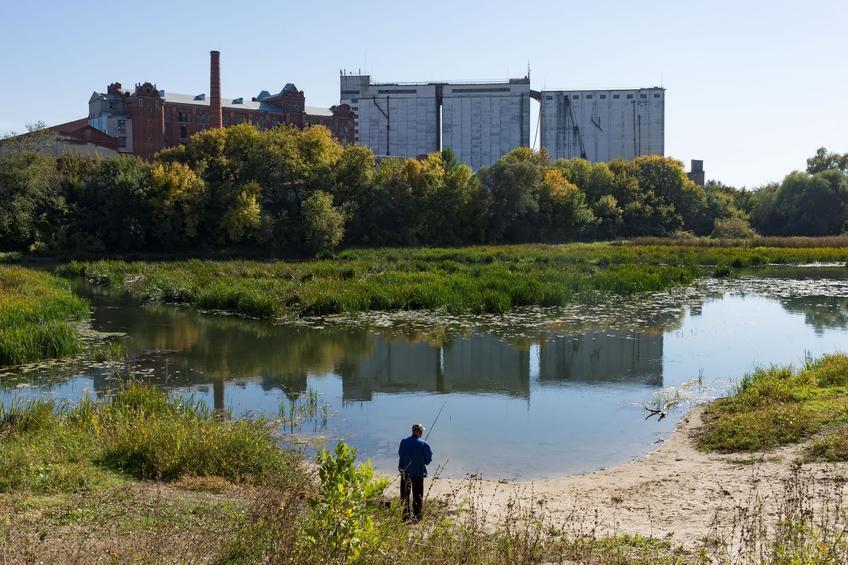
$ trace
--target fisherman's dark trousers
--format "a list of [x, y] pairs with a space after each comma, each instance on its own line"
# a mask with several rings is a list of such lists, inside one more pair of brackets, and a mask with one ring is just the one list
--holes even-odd
[[[423, 496], [423, 477], [412, 476], [402, 473], [400, 486], [401, 492], [401, 499], [404, 505], [404, 518], [409, 519], [413, 517], [416, 521], [420, 520], [422, 512]], [[410, 511], [410, 493], [412, 496], [412, 514]]]

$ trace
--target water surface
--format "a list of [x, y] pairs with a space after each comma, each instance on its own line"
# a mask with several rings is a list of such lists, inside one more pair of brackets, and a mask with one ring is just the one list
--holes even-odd
[[[181, 393], [192, 393], [218, 408], [229, 409], [237, 416], [248, 414], [277, 415], [281, 403], [312, 388], [332, 414], [323, 427], [317, 419], [300, 426], [299, 435], [324, 437], [329, 446], [344, 438], [380, 470], [392, 472], [396, 464], [397, 442], [417, 420], [429, 427], [439, 410], [444, 407], [429, 440], [442, 475], [455, 477], [474, 472], [488, 478], [538, 478], [581, 472], [622, 463], [646, 453], [667, 435], [690, 403], [723, 394], [730, 384], [757, 365], [803, 362], [804, 357], [845, 349], [848, 342], [848, 269], [819, 268], [807, 271], [771, 269], [730, 281], [709, 280], [685, 289], [558, 309], [527, 309], [509, 315], [472, 318], [417, 313], [381, 314], [318, 321], [308, 325], [277, 324], [159, 304], [141, 304], [124, 294], [79, 283], [78, 291], [92, 299], [92, 327], [101, 332], [117, 332], [131, 357], [134, 375]], [[104, 394], [116, 385], [112, 369], [79, 365], [71, 369], [33, 370], [1, 378], [1, 398], [45, 396], [74, 400], [88, 394]], [[676, 393], [685, 401], [663, 421], [645, 420], [644, 404]]]

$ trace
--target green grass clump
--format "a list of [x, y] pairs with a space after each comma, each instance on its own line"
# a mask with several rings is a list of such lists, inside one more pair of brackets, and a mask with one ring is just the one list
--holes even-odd
[[69, 290], [65, 281], [49, 274], [19, 267], [0, 265], [0, 365], [13, 365], [50, 358], [57, 358], [78, 353], [82, 347], [76, 331], [68, 321], [86, 319], [89, 313], [87, 302], [76, 296]]
[[[804, 440], [830, 426], [848, 423], [848, 356], [838, 353], [811, 360], [800, 370], [796, 371], [789, 367], [773, 367], [758, 370], [742, 379], [731, 397], [716, 400], [704, 411], [705, 423], [697, 438], [698, 447], [705, 450], [724, 451], [760, 451]], [[834, 453], [822, 443], [821, 450]]]
[[85, 399], [75, 405], [59, 404], [43, 400], [12, 404], [0, 410], [0, 450], [4, 455], [0, 460], [0, 492], [22, 490], [42, 493], [86, 489], [126, 476], [137, 478], [170, 481], [189, 476], [214, 476], [235, 482], [264, 483], [288, 480], [298, 473], [298, 468], [291, 454], [277, 448], [268, 423], [258, 420], [236, 420], [213, 413], [201, 402], [190, 399], [170, 398], [162, 391], [142, 385], [130, 385], [126, 389], [102, 400]]
[[265, 261], [221, 261], [125, 262], [121, 261], [71, 262], [60, 268], [62, 274], [85, 277], [97, 284], [122, 286], [149, 300], [192, 304], [201, 308], [227, 310], [254, 317], [311, 316], [374, 310], [444, 309], [452, 313], [501, 313], [520, 306], [555, 306], [597, 295], [654, 291], [687, 284], [706, 272], [730, 273], [730, 269], [777, 263], [807, 263], [815, 261], [845, 261], [848, 257], [848, 247], [721, 247], [686, 245], [593, 243], [589, 244], [486, 246], [455, 248], [364, 249], [344, 251], [334, 258], [301, 262]]
[[809, 462], [837, 462], [848, 461], [848, 428], [841, 428], [811, 442], [805, 451], [805, 460]]

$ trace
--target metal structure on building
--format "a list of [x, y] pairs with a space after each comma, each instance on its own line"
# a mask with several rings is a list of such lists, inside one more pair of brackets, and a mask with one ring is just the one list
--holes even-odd
[[369, 75], [349, 75], [342, 72], [340, 79], [340, 102], [349, 106], [356, 116], [354, 138], [356, 143], [367, 146], [378, 155], [409, 157], [419, 157], [444, 148], [451, 148], [459, 160], [476, 169], [493, 163], [504, 154], [515, 147], [529, 146], [530, 98], [530, 77], [498, 82], [478, 82], [374, 83]]
[[658, 87], [627, 90], [599, 90], [543, 91], [537, 95], [540, 103], [539, 125], [541, 132], [540, 146], [547, 151], [552, 158], [585, 158], [592, 162], [606, 162], [618, 158], [631, 159], [644, 155], [664, 155], [665, 105], [665, 89]]

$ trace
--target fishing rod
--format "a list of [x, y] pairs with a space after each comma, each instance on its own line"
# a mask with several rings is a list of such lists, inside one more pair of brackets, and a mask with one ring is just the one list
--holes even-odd
[[438, 420], [448, 400], [449, 399], [446, 399], [441, 407], [434, 420], [424, 439], [424, 441], [426, 441], [432, 431]]

